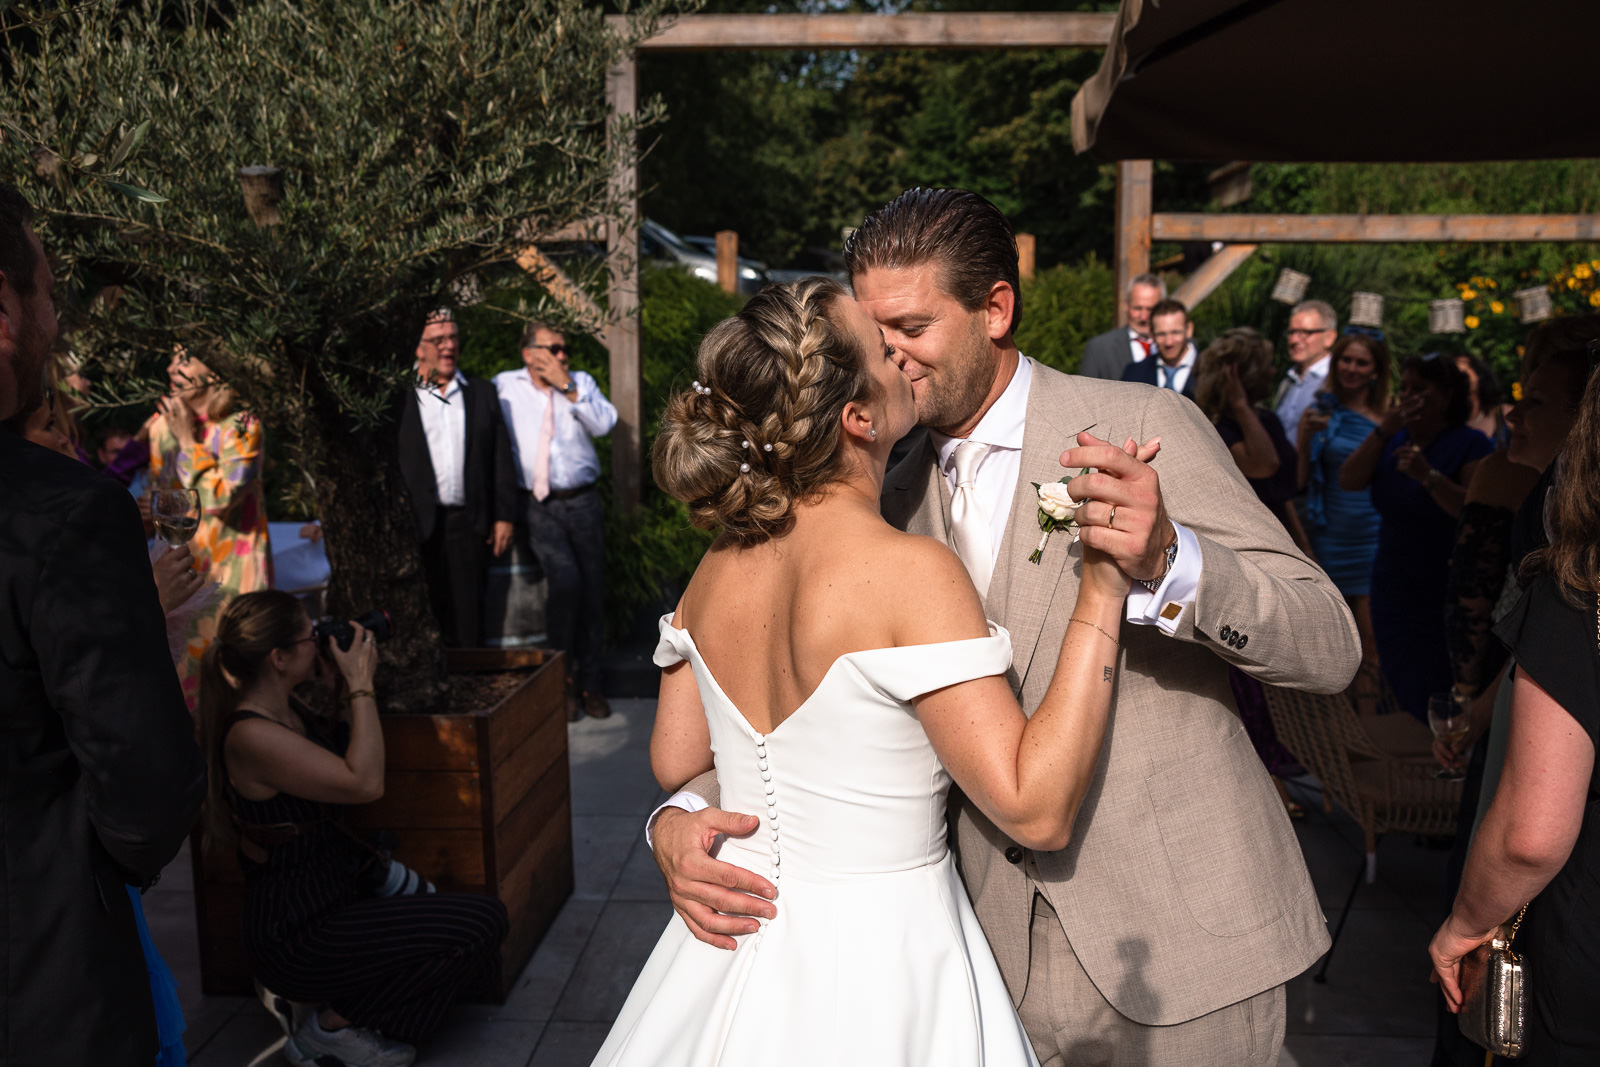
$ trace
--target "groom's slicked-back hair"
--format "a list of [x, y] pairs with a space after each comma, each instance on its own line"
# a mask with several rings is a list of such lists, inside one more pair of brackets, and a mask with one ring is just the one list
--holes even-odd
[[37, 259], [33, 244], [28, 239], [26, 231], [33, 221], [34, 213], [32, 207], [19, 191], [8, 185], [0, 184], [0, 267], [9, 282], [21, 296], [31, 295], [34, 289]]
[[970, 312], [982, 308], [995, 282], [1006, 282], [1015, 295], [1009, 333], [1020, 326], [1022, 311], [1017, 247], [1012, 227], [998, 208], [982, 196], [966, 190], [912, 188], [867, 216], [845, 243], [846, 268], [853, 278], [869, 268], [914, 268], [931, 262], [938, 264], [942, 288]]

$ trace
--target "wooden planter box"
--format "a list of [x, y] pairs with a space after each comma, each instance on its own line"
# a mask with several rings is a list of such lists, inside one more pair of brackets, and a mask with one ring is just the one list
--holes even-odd
[[[538, 649], [473, 649], [448, 652], [451, 674], [529, 669], [527, 680], [492, 707], [471, 713], [385, 716], [386, 776], [384, 799], [350, 811], [351, 825], [392, 830], [400, 840], [395, 856], [436, 883], [439, 889], [493, 893], [506, 904], [511, 924], [496, 976], [481, 996], [502, 1001], [574, 887], [563, 655]], [[250, 995], [251, 978], [242, 935], [243, 878], [234, 853], [202, 852], [197, 831], [191, 841], [203, 992], [209, 995]]]

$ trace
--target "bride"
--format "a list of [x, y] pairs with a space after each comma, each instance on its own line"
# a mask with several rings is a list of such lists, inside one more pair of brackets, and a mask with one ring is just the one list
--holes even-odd
[[876, 325], [837, 282], [814, 278], [762, 291], [703, 340], [694, 387], [670, 400], [653, 457], [657, 485], [688, 504], [696, 526], [721, 529], [671, 617], [663, 619], [655, 662], [664, 669], [651, 747], [652, 770], [668, 791], [715, 767], [725, 809], [761, 813], [754, 833], [724, 840], [718, 857], [759, 874], [777, 888], [776, 915], [723, 950], [696, 940], [681, 913], [670, 921], [595, 1061], [596, 1065], [1036, 1064], [946, 845], [945, 799], [952, 779], [1015, 843], [1044, 850], [1063, 849], [1096, 766], [1110, 706], [1127, 578], [1107, 556], [1082, 546], [1082, 582], [1049, 693], [1032, 718], [1025, 717], [1004, 677], [1011, 661], [1010, 635], [987, 619], [958, 556], [935, 540], [896, 531], [880, 517], [879, 500], [890, 449], [915, 423], [911, 385]]

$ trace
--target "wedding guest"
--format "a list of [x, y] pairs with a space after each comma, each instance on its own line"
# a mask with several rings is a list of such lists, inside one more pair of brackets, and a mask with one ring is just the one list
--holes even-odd
[[493, 389], [486, 382], [470, 379], [458, 369], [459, 328], [448, 308], [428, 314], [416, 350], [418, 384], [401, 409], [398, 432], [400, 462], [422, 543], [423, 564], [432, 608], [447, 646], [476, 647], [483, 643], [483, 600], [489, 556], [501, 556], [510, 547], [516, 503], [509, 441]]
[[[147, 1064], [155, 1062], [161, 1042], [129, 884], [150, 886], [177, 852], [194, 821], [204, 793], [204, 770], [162, 636], [161, 613], [133, 502], [122, 488], [81, 465], [0, 427], [0, 691], [7, 695], [0, 764], [6, 768], [0, 802], [5, 848], [0, 884], [7, 930], [8, 979], [0, 993], [0, 1063]], [[32, 209], [16, 190], [0, 185], [0, 387], [0, 421], [44, 407], [41, 377], [57, 332], [50, 266], [31, 225]]]
[[1600, 489], [1600, 379], [1591, 378], [1563, 458], [1563, 470], [1554, 501], [1552, 543], [1524, 563], [1534, 581], [1510, 615], [1495, 630], [1515, 655], [1510, 739], [1504, 769], [1487, 815], [1475, 838], [1452, 910], [1428, 948], [1446, 1002], [1454, 1012], [1462, 1008], [1461, 958], [1498, 934], [1501, 924], [1523, 918], [1513, 945], [1531, 969], [1525, 1062], [1542, 1066], [1600, 1061], [1600, 1017], [1593, 1009], [1592, 979], [1600, 959], [1600, 915], [1593, 906], [1600, 870], [1600, 788], [1595, 776], [1595, 753], [1600, 734]]
[[[356, 875], [373, 854], [344, 825], [346, 807], [380, 799], [385, 787], [384, 741], [373, 680], [378, 657], [373, 635], [354, 623], [350, 648], [314, 637], [310, 620], [292, 594], [271, 589], [238, 597], [224, 610], [203, 661], [199, 720], [210, 781], [206, 830], [216, 842], [236, 842], [245, 878], [244, 934], [254, 976], [272, 990], [263, 1000], [293, 1002], [279, 1020], [289, 1034], [284, 1050], [293, 1063], [404, 1066], [415, 1058], [414, 1044], [431, 1034], [458, 993], [487, 972], [507, 932], [507, 913], [499, 899], [477, 894], [362, 895]], [[322, 650], [337, 669], [343, 714], [332, 721], [317, 715], [293, 693], [315, 670]]]
[[1469, 412], [1467, 424], [1485, 435], [1498, 447], [1503, 447], [1508, 442], [1502, 405], [1502, 396], [1499, 384], [1491, 368], [1482, 360], [1468, 354], [1459, 354], [1454, 357], [1457, 368], [1469, 379]]
[[1287, 428], [1298, 427], [1301, 416], [1322, 389], [1331, 365], [1330, 351], [1337, 337], [1337, 316], [1330, 304], [1320, 300], [1309, 300], [1296, 305], [1291, 312], [1287, 334], [1287, 344], [1292, 365], [1279, 388], [1275, 411], [1281, 424]]
[[269, 533], [263, 487], [264, 439], [262, 423], [248, 413], [235, 410], [233, 392], [202, 359], [178, 345], [167, 369], [171, 390], [158, 404], [158, 412], [147, 425], [151, 449], [149, 482], [153, 488], [186, 488], [198, 492], [201, 520], [190, 543], [197, 568], [221, 590], [212, 609], [197, 613], [188, 621], [187, 654], [177, 668], [190, 713], [197, 707], [201, 656], [215, 634], [217, 616], [234, 596], [270, 587], [272, 581]]
[[569, 367], [569, 350], [564, 335], [547, 323], [529, 323], [521, 340], [525, 369], [502, 372], [494, 380], [506, 424], [510, 427], [518, 482], [523, 491], [527, 531], [548, 583], [546, 611], [549, 644], [569, 652], [568, 717], [573, 721], [583, 714], [602, 719], [611, 713], [603, 686], [602, 658], [604, 631], [604, 506], [596, 484], [601, 470], [593, 439], [611, 433], [618, 414], [590, 374]]
[[1082, 376], [1119, 381], [1128, 365], [1142, 361], [1155, 354], [1155, 344], [1151, 331], [1150, 311], [1168, 296], [1166, 284], [1158, 275], [1146, 273], [1135, 276], [1129, 283], [1126, 302], [1128, 322], [1127, 327], [1118, 327], [1093, 337], [1085, 344], [1078, 373]]
[[1383, 338], [1348, 332], [1336, 341], [1330, 353], [1331, 372], [1325, 379], [1325, 385], [1306, 409], [1297, 428], [1297, 483], [1305, 492], [1308, 531], [1316, 558], [1345, 597], [1356, 619], [1362, 642], [1362, 664], [1351, 691], [1356, 708], [1363, 713], [1375, 713], [1382, 696], [1380, 665], [1370, 608], [1371, 579], [1381, 519], [1372, 503], [1370, 489], [1346, 490], [1340, 486], [1340, 468], [1370, 434], [1389, 408], [1393, 366], [1389, 348]]
[[1450, 554], [1457, 519], [1477, 463], [1493, 450], [1488, 438], [1464, 424], [1469, 408], [1467, 379], [1450, 360], [1434, 354], [1408, 357], [1402, 365], [1400, 400], [1344, 463], [1340, 473], [1340, 487], [1351, 492], [1371, 487], [1372, 500], [1381, 520], [1371, 584], [1371, 614], [1381, 667], [1400, 707], [1425, 722], [1428, 695], [1451, 688], [1452, 676], [1444, 623]]
[[[1273, 346], [1254, 329], [1242, 326], [1226, 331], [1200, 354], [1196, 368], [1195, 401], [1213, 425], [1260, 502], [1280, 520], [1293, 537], [1299, 526], [1298, 517], [1289, 503], [1295, 494], [1295, 455], [1274, 413], [1257, 407], [1271, 392], [1273, 381]], [[1282, 778], [1297, 766], [1293, 756], [1278, 742], [1260, 682], [1230, 665], [1229, 678], [1240, 716], [1258, 756], [1269, 771], [1291, 817], [1304, 816], [1301, 807], [1289, 799]]]
[[1122, 381], [1143, 383], [1175, 391], [1193, 400], [1195, 390], [1194, 371], [1197, 355], [1193, 341], [1193, 326], [1185, 306], [1180, 301], [1165, 299], [1151, 310], [1152, 335], [1156, 351], [1155, 358], [1129, 364], [1122, 372]]

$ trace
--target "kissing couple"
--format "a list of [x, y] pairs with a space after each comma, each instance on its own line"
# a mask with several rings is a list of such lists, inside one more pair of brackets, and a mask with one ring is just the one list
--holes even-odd
[[[662, 630], [654, 661], [664, 669], [650, 752], [653, 773], [674, 795], [651, 819], [652, 846], [676, 910], [595, 1061], [596, 1065], [748, 1065], [1275, 1064], [1285, 1029], [1284, 986], [1329, 946], [1324, 918], [1285, 811], [1235, 712], [1226, 669], [1232, 663], [1264, 682], [1329, 693], [1345, 689], [1361, 659], [1356, 627], [1341, 595], [1258, 501], [1198, 408], [1169, 390], [1064, 375], [1023, 357], [1012, 340], [1022, 313], [1015, 236], [997, 208], [971, 191], [912, 189], [867, 217], [845, 247], [854, 293], [820, 277], [764, 290], [704, 338], [693, 386], [670, 399], [652, 461], [658, 486], [687, 503], [695, 525], [721, 530]], [[890, 471], [890, 448], [919, 423], [931, 431]]]

